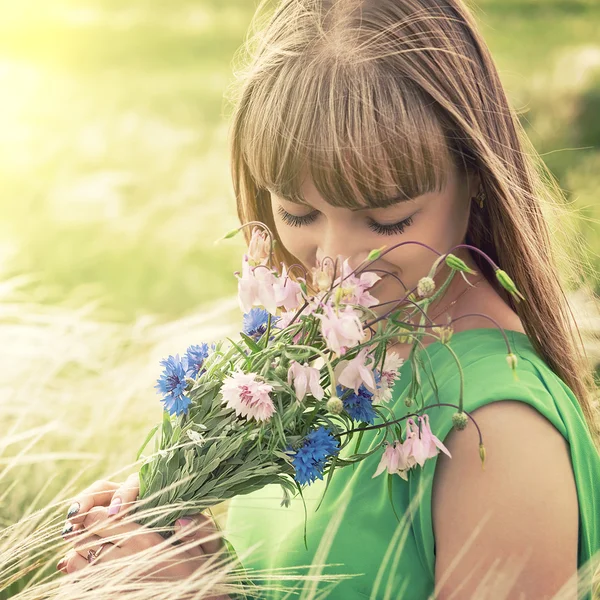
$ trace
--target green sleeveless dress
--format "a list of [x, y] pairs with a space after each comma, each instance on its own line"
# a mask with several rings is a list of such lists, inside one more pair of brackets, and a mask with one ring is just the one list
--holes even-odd
[[[438, 455], [408, 472], [408, 482], [393, 474], [389, 490], [387, 470], [376, 478], [372, 477], [380, 461], [383, 448], [356, 465], [342, 468], [335, 472], [321, 506], [315, 511], [325, 488], [325, 482], [318, 480], [304, 491], [307, 515], [307, 551], [304, 541], [304, 506], [301, 497], [294, 498], [289, 507], [281, 506], [282, 494], [280, 486], [270, 485], [257, 492], [235, 498], [230, 502], [225, 529], [226, 535], [246, 568], [263, 570], [279, 576], [288, 575], [288, 580], [277, 582], [269, 579], [269, 585], [301, 590], [311, 588], [309, 582], [290, 579], [291, 574], [348, 574], [348, 578], [337, 582], [319, 582], [316, 596], [344, 600], [397, 598], [426, 599], [433, 595], [435, 576], [435, 543], [432, 522], [431, 496], [433, 475]], [[459, 359], [464, 375], [464, 409], [470, 412], [490, 402], [509, 399], [528, 403], [548, 419], [569, 443], [579, 503], [578, 567], [597, 557], [600, 550], [600, 457], [594, 446], [580, 406], [572, 391], [547, 365], [535, 351], [528, 337], [521, 332], [505, 330], [513, 351], [518, 357], [516, 382], [506, 360], [507, 346], [501, 332], [493, 327], [460, 331], [454, 334], [449, 343]], [[454, 357], [440, 342], [434, 342], [418, 352], [422, 388], [427, 405], [437, 402], [433, 385], [427, 374], [434, 373], [438, 402], [458, 404], [459, 374]], [[397, 418], [413, 411], [405, 406], [413, 371], [411, 362], [404, 361], [389, 404]], [[443, 442], [452, 427], [453, 407], [435, 407], [427, 411], [433, 433]], [[365, 432], [360, 448], [363, 453], [381, 440], [381, 430]], [[266, 597], [274, 599], [285, 598], [285, 593], [273, 589]], [[354, 452], [354, 440], [342, 454]], [[254, 581], [264, 583], [259, 574], [250, 574]], [[585, 591], [590, 596], [591, 583], [587, 580]], [[395, 515], [390, 502], [390, 494], [399, 519]], [[298, 597], [298, 591], [287, 597]]]

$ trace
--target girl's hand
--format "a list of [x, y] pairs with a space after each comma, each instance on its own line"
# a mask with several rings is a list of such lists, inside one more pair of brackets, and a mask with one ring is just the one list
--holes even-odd
[[[90, 565], [88, 558], [92, 558], [92, 564], [123, 558], [165, 542], [162, 536], [151, 529], [134, 523], [123, 522], [120, 517], [125, 508], [132, 505], [139, 495], [139, 478], [134, 474], [122, 484], [109, 481], [97, 481], [75, 498], [68, 512], [69, 519], [63, 531], [63, 537], [74, 542], [74, 548], [57, 564], [57, 569], [67, 573], [79, 571]], [[215, 524], [207, 515], [197, 514], [180, 519], [174, 524], [175, 534], [172, 540], [181, 540], [185, 545], [185, 550], [169, 561], [159, 564], [153, 564], [151, 578], [164, 579], [180, 579], [193, 573], [207, 560], [207, 556], [219, 553], [224, 547]], [[89, 550], [98, 555], [95, 560]], [[169, 543], [165, 550], [173, 550]], [[222, 595], [218, 600], [228, 598]], [[106, 538], [112, 539], [107, 543]]]

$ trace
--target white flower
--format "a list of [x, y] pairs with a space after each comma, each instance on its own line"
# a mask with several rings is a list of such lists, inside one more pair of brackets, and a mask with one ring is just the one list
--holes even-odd
[[320, 384], [320, 373], [319, 369], [309, 366], [305, 363], [302, 367], [297, 361], [292, 361], [288, 373], [287, 381], [289, 385], [294, 379], [294, 387], [298, 401], [302, 401], [308, 389], [315, 399], [320, 400], [324, 397], [324, 391]]
[[363, 383], [368, 390], [374, 391], [375, 387], [375, 383], [372, 369], [367, 366], [367, 361], [371, 358], [367, 356], [368, 348], [363, 348], [353, 359], [340, 361], [336, 367], [336, 376], [338, 383], [348, 388], [353, 388], [356, 394]]
[[326, 341], [328, 348], [338, 355], [344, 354], [348, 347], [353, 347], [363, 340], [365, 336], [358, 314], [351, 306], [345, 306], [344, 310], [341, 310], [336, 313], [330, 304], [326, 304], [322, 306], [326, 314], [315, 313], [315, 316], [321, 320], [321, 332]]

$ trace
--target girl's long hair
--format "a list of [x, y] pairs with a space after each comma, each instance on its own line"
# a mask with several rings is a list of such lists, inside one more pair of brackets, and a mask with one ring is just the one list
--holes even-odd
[[[582, 283], [585, 263], [562, 191], [525, 134], [515, 112], [511, 109], [494, 63], [471, 14], [459, 0], [281, 0], [271, 11], [267, 0], [260, 3], [246, 44], [242, 47], [231, 94], [233, 105], [231, 140], [232, 176], [240, 221], [261, 220], [276, 233], [270, 206], [270, 192], [293, 201], [301, 200], [300, 189], [305, 173], [309, 173], [322, 197], [336, 207], [378, 206], [399, 190], [411, 197], [443, 188], [450, 165], [478, 172], [486, 198], [483, 210], [472, 201], [466, 242], [481, 249], [509, 274], [527, 300], [516, 304], [498, 283], [488, 263], [473, 254], [480, 271], [517, 313], [537, 352], [577, 396], [595, 442], [600, 447], [593, 371], [562, 285]], [[275, 260], [289, 265], [299, 262], [278, 242]]]

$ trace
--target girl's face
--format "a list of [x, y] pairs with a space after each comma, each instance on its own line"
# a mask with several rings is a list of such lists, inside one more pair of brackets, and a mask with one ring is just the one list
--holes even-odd
[[[306, 179], [301, 190], [307, 204], [297, 204], [271, 193], [271, 202], [274, 221], [282, 244], [309, 269], [316, 265], [317, 248], [321, 248], [325, 256], [349, 258], [351, 267], [357, 267], [373, 249], [408, 241], [419, 241], [443, 254], [457, 244], [463, 243], [467, 231], [471, 197], [477, 190], [475, 177], [461, 175], [455, 169], [450, 175], [443, 190], [422, 195], [407, 201], [399, 201], [385, 208], [367, 209], [355, 209], [332, 207], [321, 197], [310, 179]], [[371, 265], [373, 269], [384, 269], [399, 277], [402, 283], [388, 276], [372, 287], [372, 293], [381, 303], [403, 298], [406, 290], [415, 288], [420, 278], [427, 275], [437, 256], [429, 250], [414, 244], [407, 244], [392, 251]], [[474, 264], [469, 252], [462, 248], [453, 252], [473, 268]], [[449, 269], [439, 267], [435, 280], [438, 287], [446, 279]], [[454, 277], [451, 288], [460, 277]]]

